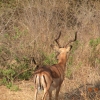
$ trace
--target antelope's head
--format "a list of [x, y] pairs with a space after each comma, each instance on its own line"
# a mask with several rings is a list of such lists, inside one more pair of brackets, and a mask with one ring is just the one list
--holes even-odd
[[72, 45], [69, 45], [70, 43], [76, 41], [77, 37], [77, 31], [75, 34], [75, 38], [74, 39], [69, 41], [66, 45], [62, 46], [60, 44], [58, 41], [61, 35], [61, 31], [58, 36], [55, 40], [55, 42], [56, 42], [58, 46], [52, 46], [54, 49], [58, 54], [57, 53], [57, 57], [58, 61], [60, 59], [62, 59], [67, 56], [67, 55], [70, 51], [72, 47]]

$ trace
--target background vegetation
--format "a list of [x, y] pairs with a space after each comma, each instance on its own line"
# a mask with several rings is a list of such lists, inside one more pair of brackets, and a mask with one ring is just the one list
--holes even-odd
[[3, 84], [12, 89], [11, 87], [14, 86], [15, 89], [18, 88], [13, 84], [17, 81], [22, 80], [29, 80], [31, 77], [35, 66], [32, 62], [32, 57], [34, 57], [37, 63], [41, 65], [45, 64], [47, 65], [56, 63], [55, 54], [50, 45], [54, 43], [54, 39], [61, 30], [62, 34], [60, 41], [62, 45], [66, 44], [68, 40], [72, 39], [74, 36], [74, 34], [77, 30], [78, 34], [78, 38], [77, 42], [73, 44], [73, 49], [70, 54], [69, 58], [67, 62], [66, 74], [65, 76], [70, 79], [73, 79], [75, 84], [75, 85], [71, 87], [77, 86], [76, 87], [82, 84], [87, 84], [87, 83], [96, 85], [100, 80], [100, 1], [98, 0], [1, 0], [0, 3], [0, 73], [1, 85]]

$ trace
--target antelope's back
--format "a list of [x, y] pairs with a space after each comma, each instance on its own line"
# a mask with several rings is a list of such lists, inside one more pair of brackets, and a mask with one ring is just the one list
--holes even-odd
[[51, 66], [45, 66], [39, 67], [34, 73], [34, 77], [36, 75], [40, 75], [38, 76], [46, 74], [48, 77], [52, 77], [54, 80], [54, 78], [58, 78], [62, 76], [63, 70], [62, 70], [60, 65], [56, 64], [55, 64]]

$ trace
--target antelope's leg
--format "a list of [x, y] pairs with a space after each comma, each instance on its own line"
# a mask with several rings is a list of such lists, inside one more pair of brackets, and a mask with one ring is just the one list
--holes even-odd
[[37, 95], [38, 91], [35, 87], [35, 95], [34, 100], [37, 100]]
[[51, 83], [46, 87], [44, 89], [44, 94], [42, 98], [42, 100], [46, 100], [48, 93], [49, 95], [49, 100], [51, 100], [52, 95], [52, 91], [50, 91], [50, 89]]
[[58, 100], [59, 93], [61, 85], [56, 88], [55, 100]]
[[52, 96], [52, 91], [49, 91], [49, 100], [51, 100]]
[[49, 93], [47, 89], [44, 89], [44, 94], [42, 98], [42, 100], [46, 100], [46, 98], [48, 94]]

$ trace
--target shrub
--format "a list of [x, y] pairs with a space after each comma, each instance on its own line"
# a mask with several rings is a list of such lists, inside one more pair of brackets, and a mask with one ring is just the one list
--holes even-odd
[[45, 65], [52, 65], [57, 63], [57, 60], [55, 58], [55, 53], [51, 53], [51, 54], [46, 55], [48, 54], [43, 54], [44, 58], [43, 63]]
[[100, 51], [95, 48], [100, 44], [100, 38], [96, 38], [98, 39], [91, 39], [89, 45], [90, 43], [91, 48], [91, 52], [89, 58], [89, 63], [92, 65], [90, 66], [97, 67], [98, 64], [100, 64], [100, 56], [99, 58]]

